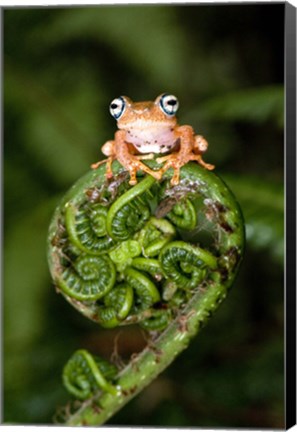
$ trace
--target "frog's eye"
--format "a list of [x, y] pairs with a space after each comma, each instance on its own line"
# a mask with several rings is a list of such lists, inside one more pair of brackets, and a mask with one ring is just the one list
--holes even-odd
[[113, 100], [110, 104], [109, 109], [111, 114], [116, 120], [120, 118], [123, 113], [125, 109], [126, 103], [123, 97], [122, 96]]
[[179, 105], [178, 99], [173, 95], [165, 94], [163, 94], [160, 99], [159, 104], [160, 102], [160, 106], [164, 113], [170, 116], [173, 116], [177, 112]]

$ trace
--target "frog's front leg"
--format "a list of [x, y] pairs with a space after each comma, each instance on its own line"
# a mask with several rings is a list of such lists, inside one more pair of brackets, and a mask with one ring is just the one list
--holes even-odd
[[157, 162], [161, 163], [165, 162], [164, 166], [158, 171], [162, 176], [169, 168], [173, 167], [174, 173], [170, 183], [173, 185], [179, 184], [180, 168], [189, 161], [191, 157], [194, 144], [194, 132], [192, 126], [181, 126], [176, 129], [176, 136], [180, 143], [180, 148], [178, 152], [172, 153], [163, 157], [157, 158]]
[[126, 140], [126, 132], [122, 130], [116, 132], [115, 137], [115, 157], [121, 165], [125, 167], [129, 171], [130, 175], [130, 179], [129, 184], [133, 185], [137, 183], [136, 175], [138, 170], [141, 170], [149, 174], [158, 180], [161, 179], [161, 175], [158, 171], [154, 171], [141, 162], [140, 159], [150, 159], [150, 155], [142, 156], [133, 155], [129, 148], [129, 144]]
[[180, 141], [180, 150], [176, 153], [171, 154], [157, 159], [157, 163], [161, 163], [165, 162], [164, 166], [158, 171], [162, 176], [169, 168], [173, 167], [174, 173], [170, 183], [173, 185], [179, 184], [180, 168], [187, 163], [192, 160], [196, 161], [207, 169], [211, 170], [215, 167], [210, 164], [205, 163], [202, 158], [201, 153], [205, 152], [208, 146], [207, 142], [203, 137], [199, 136], [195, 136], [193, 129], [191, 126], [184, 125], [177, 128], [176, 130], [176, 134]]
[[106, 163], [106, 171], [105, 175], [108, 179], [112, 177], [113, 176], [112, 169], [112, 163], [115, 158], [115, 141], [109, 140], [111, 141], [108, 141], [103, 145], [101, 149], [102, 153], [106, 156], [108, 156], [108, 158], [97, 162], [97, 163], [92, 164], [90, 168], [95, 169], [97, 168], [104, 163]]

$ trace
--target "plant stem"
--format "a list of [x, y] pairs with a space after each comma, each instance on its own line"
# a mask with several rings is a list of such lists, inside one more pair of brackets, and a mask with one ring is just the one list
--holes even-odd
[[90, 399], [74, 414], [69, 418], [66, 424], [70, 426], [102, 425], [122, 407], [140, 392], [168, 366], [183, 350], [187, 348], [191, 338], [197, 334], [200, 329], [226, 295], [227, 286], [219, 283], [213, 283], [213, 285], [207, 288], [207, 293], [203, 294], [199, 291], [195, 294], [182, 312], [168, 327], [159, 337], [150, 344], [131, 362], [123, 369], [118, 378], [117, 382], [119, 391], [116, 396], [106, 393], [99, 393]]

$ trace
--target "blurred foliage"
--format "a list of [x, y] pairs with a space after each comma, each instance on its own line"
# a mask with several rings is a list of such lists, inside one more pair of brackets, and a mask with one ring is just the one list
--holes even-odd
[[45, 243], [50, 218], [61, 196], [100, 156], [100, 146], [114, 134], [115, 124], [108, 111], [109, 101], [123, 93], [136, 100], [153, 99], [163, 91], [175, 94], [180, 98], [180, 124], [189, 124], [206, 137], [210, 145], [205, 161], [216, 164], [216, 171], [230, 186], [242, 207], [246, 223], [247, 244], [245, 260], [236, 283], [227, 300], [207, 327], [178, 359], [149, 387], [111, 420], [111, 424], [126, 425], [282, 428], [284, 424], [283, 303], [283, 234], [284, 212], [283, 190], [284, 154], [283, 58], [284, 4], [251, 5], [148, 6], [6, 9], [4, 13], [4, 308], [4, 421], [11, 423], [51, 423], [55, 408], [66, 403], [68, 397], [61, 384], [62, 367], [73, 351], [80, 347], [110, 358], [118, 336], [118, 352], [124, 359], [144, 345], [143, 337], [136, 329], [122, 330], [120, 336], [98, 328], [81, 317], [55, 293], [50, 281], [46, 260]]

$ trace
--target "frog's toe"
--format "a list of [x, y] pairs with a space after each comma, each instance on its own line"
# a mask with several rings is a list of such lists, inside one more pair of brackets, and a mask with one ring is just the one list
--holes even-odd
[[94, 163], [89, 166], [93, 169], [97, 169], [100, 164], [99, 162], [95, 163]]
[[175, 186], [179, 184], [179, 178], [175, 179], [177, 178], [172, 178], [170, 182], [171, 186]]
[[206, 163], [201, 159], [197, 160], [198, 163], [206, 169], [209, 170], [213, 170], [215, 167], [215, 165]]
[[101, 165], [107, 162], [109, 160], [107, 159], [103, 159], [105, 160], [101, 160], [95, 163], [91, 164], [91, 166], [89, 166], [93, 169], [96, 169]]
[[136, 185], [137, 183], [136, 173], [137, 172], [133, 171], [131, 172], [130, 173], [130, 177], [129, 184], [132, 185]]
[[161, 180], [162, 176], [162, 172], [158, 171], [152, 171], [151, 174], [155, 179], [160, 180]]
[[190, 160], [195, 161], [205, 168], [205, 169], [209, 170], [213, 170], [215, 167], [216, 166], [205, 162], [204, 162], [201, 156], [202, 155], [192, 155], [190, 159]]

